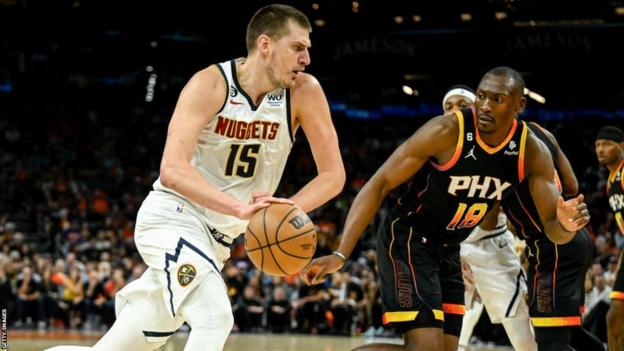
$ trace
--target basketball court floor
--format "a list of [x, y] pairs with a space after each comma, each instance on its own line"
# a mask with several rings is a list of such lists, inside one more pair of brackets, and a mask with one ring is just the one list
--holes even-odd
[[[303, 335], [248, 334], [231, 334], [223, 351], [347, 351], [364, 344], [376, 342], [401, 343], [400, 339], [352, 337], [338, 337]], [[101, 334], [94, 333], [58, 331], [46, 331], [42, 332], [36, 331], [9, 331], [8, 338], [8, 351], [40, 351], [46, 348], [58, 345], [84, 345], [89, 346], [94, 344]], [[182, 351], [187, 337], [183, 332], [173, 336], [169, 343], [157, 350], [162, 351]], [[498, 347], [472, 347], [470, 351], [508, 351], [512, 348]]]

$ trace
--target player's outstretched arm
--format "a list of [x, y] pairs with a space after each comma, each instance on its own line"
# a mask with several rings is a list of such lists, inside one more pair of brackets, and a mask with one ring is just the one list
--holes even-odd
[[309, 143], [316, 165], [318, 175], [297, 192], [291, 199], [307, 213], [319, 207], [340, 193], [344, 185], [346, 176], [338, 142], [338, 138], [333, 124], [327, 100], [320, 84], [313, 76], [305, 73], [300, 73], [297, 78], [296, 84], [292, 91], [292, 111], [295, 118], [293, 131], [300, 125], [304, 132]]
[[450, 150], [454, 151], [459, 131], [456, 117], [450, 115], [437, 117], [431, 120], [394, 151], [393, 153], [377, 171], [361, 190], [356, 197], [347, 215], [338, 253], [318, 258], [312, 261], [302, 272], [302, 278], [308, 284], [314, 284], [322, 282], [325, 275], [336, 271], [341, 268], [344, 262], [340, 255], [348, 257], [364, 230], [378, 210], [384, 198], [389, 192], [409, 179], [432, 157], [436, 158], [444, 152]]
[[166, 142], [160, 168], [160, 181], [166, 187], [172, 189], [200, 205], [215, 211], [241, 218], [249, 218], [259, 209], [269, 205], [269, 201], [262, 201], [251, 204], [243, 204], [225, 193], [218, 190], [208, 183], [190, 163], [201, 131], [215, 114], [219, 111], [226, 97], [226, 83], [216, 66], [212, 66], [195, 74], [189, 81], [180, 94], [174, 113], [169, 124]]
[[553, 177], [554, 171], [554, 165], [546, 146], [531, 134], [527, 139], [525, 164], [530, 190], [546, 234], [550, 240], [557, 244], [564, 244], [570, 241], [579, 229], [583, 228], [589, 221], [589, 213], [582, 194], [565, 202], [559, 194]]

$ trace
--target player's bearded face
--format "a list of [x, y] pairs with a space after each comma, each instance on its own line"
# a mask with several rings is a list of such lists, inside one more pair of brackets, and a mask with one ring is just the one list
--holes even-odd
[[600, 164], [605, 165], [615, 163], [619, 161], [619, 157], [622, 152], [620, 144], [610, 140], [602, 139], [598, 139], [595, 143], [595, 149], [598, 160]]
[[279, 56], [279, 52], [275, 51], [271, 55], [268, 63], [267, 70], [268, 76], [272, 84], [278, 88], [286, 89], [294, 86], [294, 80], [289, 78], [286, 72], [287, 68], [283, 61]]
[[294, 86], [297, 75], [304, 71], [305, 67], [310, 63], [310, 58], [308, 50], [310, 45], [309, 32], [305, 29], [289, 22], [290, 30], [288, 34], [276, 41], [272, 51], [269, 56], [267, 71], [269, 78], [276, 87], [283, 88], [290, 88]]

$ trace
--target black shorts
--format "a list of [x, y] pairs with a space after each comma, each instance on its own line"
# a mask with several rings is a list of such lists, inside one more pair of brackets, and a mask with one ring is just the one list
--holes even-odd
[[445, 247], [439, 244], [434, 234], [425, 234], [413, 228], [399, 210], [394, 210], [380, 229], [377, 238], [378, 262], [382, 302], [384, 311], [383, 318], [384, 324], [392, 324], [399, 332], [404, 333], [410, 329], [429, 327], [443, 328], [445, 334], [459, 336], [464, 312], [464, 287], [459, 256], [459, 245]]
[[544, 237], [531, 242], [528, 273], [529, 295], [529, 311], [533, 326], [537, 328], [544, 327], [554, 327], [577, 326], [581, 325], [581, 318], [584, 301], [584, 287], [585, 275], [592, 262], [593, 256], [593, 244], [587, 230], [583, 229], [577, 233], [570, 243], [562, 245], [557, 245], [551, 242], [548, 238]]
[[624, 253], [620, 257], [619, 267], [614, 285], [611, 293], [609, 298], [619, 300], [624, 300], [624, 261]]

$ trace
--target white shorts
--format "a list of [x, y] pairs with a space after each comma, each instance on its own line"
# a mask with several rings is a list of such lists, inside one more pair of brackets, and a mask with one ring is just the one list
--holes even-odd
[[[185, 322], [177, 312], [184, 300], [200, 283], [209, 274], [219, 275], [224, 263], [229, 257], [229, 247], [216, 241], [204, 223], [200, 220], [196, 211], [188, 202], [178, 196], [160, 191], [152, 191], [144, 201], [138, 213], [135, 234], [135, 242], [140, 255], [149, 267], [141, 277], [125, 286], [116, 296], [116, 314], [119, 315], [122, 309], [129, 303], [143, 306], [141, 318], [138, 319], [144, 334], [150, 342], [160, 342], [174, 333]], [[219, 279], [223, 286], [223, 294], [227, 294], [225, 283]]]
[[[514, 249], [514, 238], [512, 233], [506, 229], [489, 232], [476, 228], [480, 232], [470, 236], [461, 246], [460, 254], [464, 261], [469, 264], [474, 276], [475, 287], [493, 323], [501, 323], [502, 319], [514, 317], [519, 303], [527, 291], [526, 276], [521, 266], [520, 260]], [[472, 298], [467, 297], [466, 302], [468, 306]], [[475, 237], [481, 239], [470, 240]]]

